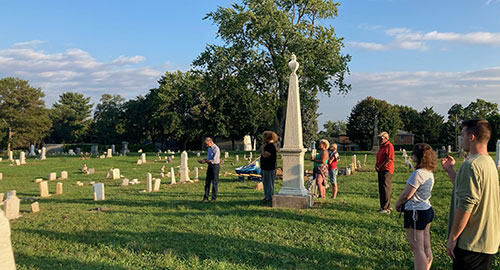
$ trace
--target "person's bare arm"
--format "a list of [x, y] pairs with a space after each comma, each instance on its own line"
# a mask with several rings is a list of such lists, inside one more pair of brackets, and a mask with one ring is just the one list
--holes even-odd
[[396, 211], [401, 212], [402, 208], [401, 210], [402, 205], [408, 201], [414, 194], [416, 192], [416, 188], [413, 186], [409, 184], [407, 184], [404, 190], [400, 195], [396, 203], [395, 202], [395, 207]]
[[452, 226], [448, 240], [447, 245], [446, 243], [447, 254], [453, 259], [455, 258], [454, 251], [455, 248], [457, 243], [458, 238], [465, 228], [470, 218], [471, 214], [470, 212], [466, 212], [458, 208], [455, 210], [455, 214]]
[[452, 184], [454, 184], [456, 176], [456, 172], [454, 169], [455, 161], [453, 157], [451, 156], [449, 156], [446, 158], [441, 159], [441, 164], [442, 168], [446, 171]]

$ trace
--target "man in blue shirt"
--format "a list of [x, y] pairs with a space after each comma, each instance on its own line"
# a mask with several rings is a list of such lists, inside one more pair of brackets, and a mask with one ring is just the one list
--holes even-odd
[[202, 202], [207, 201], [209, 196], [210, 188], [211, 183], [212, 185], [212, 195], [211, 200], [215, 202], [217, 195], [220, 166], [220, 149], [213, 141], [210, 137], [206, 137], [205, 143], [208, 149], [207, 154], [207, 158], [199, 161], [201, 163], [207, 163], [208, 165], [205, 183], [205, 191], [204, 196]]

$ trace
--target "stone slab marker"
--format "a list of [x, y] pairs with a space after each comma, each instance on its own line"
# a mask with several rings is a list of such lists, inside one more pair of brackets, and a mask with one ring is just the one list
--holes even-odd
[[48, 180], [52, 180], [50, 181], [55, 180], [56, 180], [56, 174], [57, 173], [53, 172], [49, 174], [48, 179]]
[[365, 154], [364, 157], [364, 161], [363, 166], [366, 166], [367, 156], [367, 154]]
[[123, 179], [120, 185], [123, 186], [128, 186], [129, 184], [129, 179], [125, 178], [126, 179]]
[[42, 146], [41, 155], [40, 159], [42, 160], [46, 160], [46, 149], [47, 148], [43, 147]]
[[63, 183], [59, 182], [56, 185], [56, 195], [61, 195], [63, 192]]
[[146, 191], [148, 192], [152, 192], [152, 175], [151, 173], [147, 173], [146, 187]]
[[235, 160], [237, 162], [239, 162], [239, 155], [236, 155]]
[[98, 146], [96, 145], [92, 145], [91, 148], [91, 154], [98, 154]]
[[3, 211], [0, 210], [0, 269], [5, 270], [15, 270], [16, 268], [12, 247], [11, 242], [11, 234], [9, 221], [6, 217]]
[[188, 155], [186, 151], [183, 151], [181, 155], [180, 177], [180, 183], [185, 183], [190, 181], [189, 175], [188, 160]]
[[20, 166], [21, 165], [21, 161], [18, 159], [15, 160], [16, 166]]
[[171, 184], [176, 184], [175, 173], [175, 171], [173, 167], [171, 167], [171, 171], [170, 176], [171, 174], [170, 178], [171, 176]]
[[63, 180], [68, 179], [68, 172], [67, 171], [63, 171], [62, 170], [60, 179]]
[[26, 163], [26, 154], [23, 150], [22, 152], [20, 152], [19, 158], [21, 165], [25, 165]]
[[114, 144], [111, 145], [112, 154], [115, 154], [116, 153], [116, 149]]
[[199, 179], [199, 171], [198, 167], [195, 167], [194, 170], [194, 181], [198, 181]]
[[288, 64], [291, 72], [289, 83], [287, 106], [285, 127], [284, 146], [281, 150], [283, 157], [283, 184], [278, 194], [273, 196], [272, 201], [272, 207], [307, 208], [313, 205], [313, 195], [309, 193], [304, 186], [304, 155], [306, 150], [303, 145], [303, 139], [300, 103], [300, 98], [298, 80], [296, 72], [299, 66], [294, 55], [292, 55], [291, 60]]
[[155, 179], [153, 191], [156, 192], [160, 191], [161, 180], [159, 179]]
[[112, 178], [113, 180], [117, 180], [121, 178], [120, 170], [117, 168], [116, 168], [112, 170]]
[[7, 197], [7, 198], [4, 203], [4, 207], [5, 215], [9, 220], [14, 219], [21, 217], [19, 213], [20, 209], [20, 200], [14, 193], [14, 195]]
[[105, 195], [104, 184], [102, 183], [95, 183], [93, 186], [94, 201], [98, 201], [105, 200]]
[[35, 149], [35, 148], [33, 144], [32, 145], [31, 143], [30, 148], [29, 156], [36, 156]]
[[142, 163], [146, 163], [146, 155], [147, 154], [143, 153], [142, 152], [141, 157], [140, 159]]
[[39, 211], [39, 203], [37, 202], [35, 202], [30, 205], [31, 207], [31, 212], [34, 213], [38, 213]]
[[48, 183], [47, 181], [43, 181], [39, 183], [40, 191], [40, 197], [48, 197], [50, 196], [48, 188]]
[[14, 161], [13, 155], [13, 151], [9, 151], [8, 154], [8, 160], [10, 161]]
[[3, 173], [0, 173], [0, 180], [3, 180]]
[[243, 140], [244, 146], [244, 151], [252, 151], [251, 139], [250, 135], [245, 135]]
[[111, 158], [112, 156], [112, 149], [107, 149], [107, 153], [106, 158]]
[[229, 152], [225, 152], [225, 157], [226, 159], [229, 158]]

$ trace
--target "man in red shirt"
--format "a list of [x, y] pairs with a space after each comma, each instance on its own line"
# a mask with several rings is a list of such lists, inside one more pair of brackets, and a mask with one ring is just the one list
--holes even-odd
[[394, 172], [394, 148], [392, 144], [389, 140], [389, 136], [387, 132], [384, 131], [378, 136], [380, 144], [380, 147], [377, 154], [375, 168], [378, 174], [378, 181], [380, 201], [380, 206], [379, 213], [385, 213], [389, 214], [391, 210], [390, 204], [391, 190], [392, 180], [392, 176]]

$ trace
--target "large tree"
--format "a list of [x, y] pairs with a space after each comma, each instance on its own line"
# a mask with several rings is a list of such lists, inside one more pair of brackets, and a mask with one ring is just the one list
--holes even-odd
[[436, 143], [440, 143], [439, 139], [441, 132], [441, 127], [444, 121], [444, 117], [435, 112], [432, 107], [426, 107], [419, 113], [419, 117], [415, 124], [416, 130], [415, 135], [416, 133], [416, 142]]
[[366, 150], [371, 149], [373, 145], [375, 116], [377, 116], [378, 132], [384, 131], [388, 132], [392, 140], [397, 134], [397, 130], [402, 127], [402, 123], [399, 117], [399, 113], [398, 109], [385, 101], [376, 99], [372, 97], [368, 97], [361, 101], [354, 106], [348, 119], [347, 126], [347, 134], [352, 141], [360, 145], [361, 148]]
[[48, 111], [45, 107], [45, 102], [41, 99], [45, 96], [40, 88], [36, 88], [29, 85], [28, 81], [16, 78], [9, 77], [0, 80], [0, 118], [1, 126], [6, 130], [7, 144], [7, 150], [10, 151], [12, 146], [16, 147], [21, 146], [27, 146], [31, 143], [37, 144], [41, 142], [48, 134], [51, 127], [51, 123], [48, 115]]
[[464, 108], [464, 119], [478, 119], [480, 118], [485, 119], [494, 114], [498, 114], [498, 106], [496, 103], [488, 102], [484, 100], [480, 99], [476, 99], [478, 100], [471, 102], [468, 106]]
[[99, 143], [104, 144], [120, 143], [122, 138], [122, 134], [124, 133], [123, 122], [121, 117], [123, 112], [123, 105], [125, 100], [119, 95], [102, 94], [100, 101], [100, 103], [96, 105], [96, 110], [94, 114], [94, 134], [95, 138]]
[[337, 121], [333, 121], [329, 120], [324, 123], [323, 128], [324, 126], [324, 131], [320, 132], [320, 137], [331, 137], [338, 136], [342, 134], [345, 134], [347, 129], [347, 124], [346, 122], [341, 120]]
[[50, 111], [50, 116], [52, 120], [53, 129], [50, 138], [52, 142], [69, 143], [81, 142], [87, 134], [90, 126], [91, 120], [90, 118], [93, 105], [90, 101], [90, 97], [84, 97], [83, 94], [71, 92], [65, 92], [59, 96], [59, 101], [53, 104], [53, 107]]
[[[335, 87], [342, 93], [346, 93], [350, 90], [350, 86], [344, 82], [344, 77], [348, 70], [347, 64], [350, 59], [350, 55], [342, 55], [341, 50], [343, 46], [342, 39], [336, 36], [332, 26], [323, 26], [320, 22], [337, 17], [337, 4], [332, 1], [276, 0], [243, 0], [238, 4], [234, 4], [230, 7], [221, 7], [205, 16], [218, 26], [217, 34], [225, 43], [223, 47], [238, 51], [245, 55], [237, 61], [229, 64], [234, 68], [234, 74], [238, 76], [245, 76], [248, 88], [272, 101], [273, 121], [274, 130], [283, 135], [285, 121], [289, 71], [287, 65], [291, 55], [295, 53], [302, 68], [298, 70], [301, 90], [303, 124], [306, 137], [317, 131], [316, 114], [318, 100], [316, 98], [318, 91], [330, 94]], [[237, 68], [245, 65], [251, 67], [243, 70]], [[214, 52], [213, 57], [217, 57]]]
[[416, 131], [415, 125], [418, 118], [419, 118], [419, 114], [417, 110], [408, 106], [398, 105], [394, 105], [398, 110], [400, 119], [401, 119], [403, 126], [402, 124], [402, 129], [409, 132], [415, 133]]

